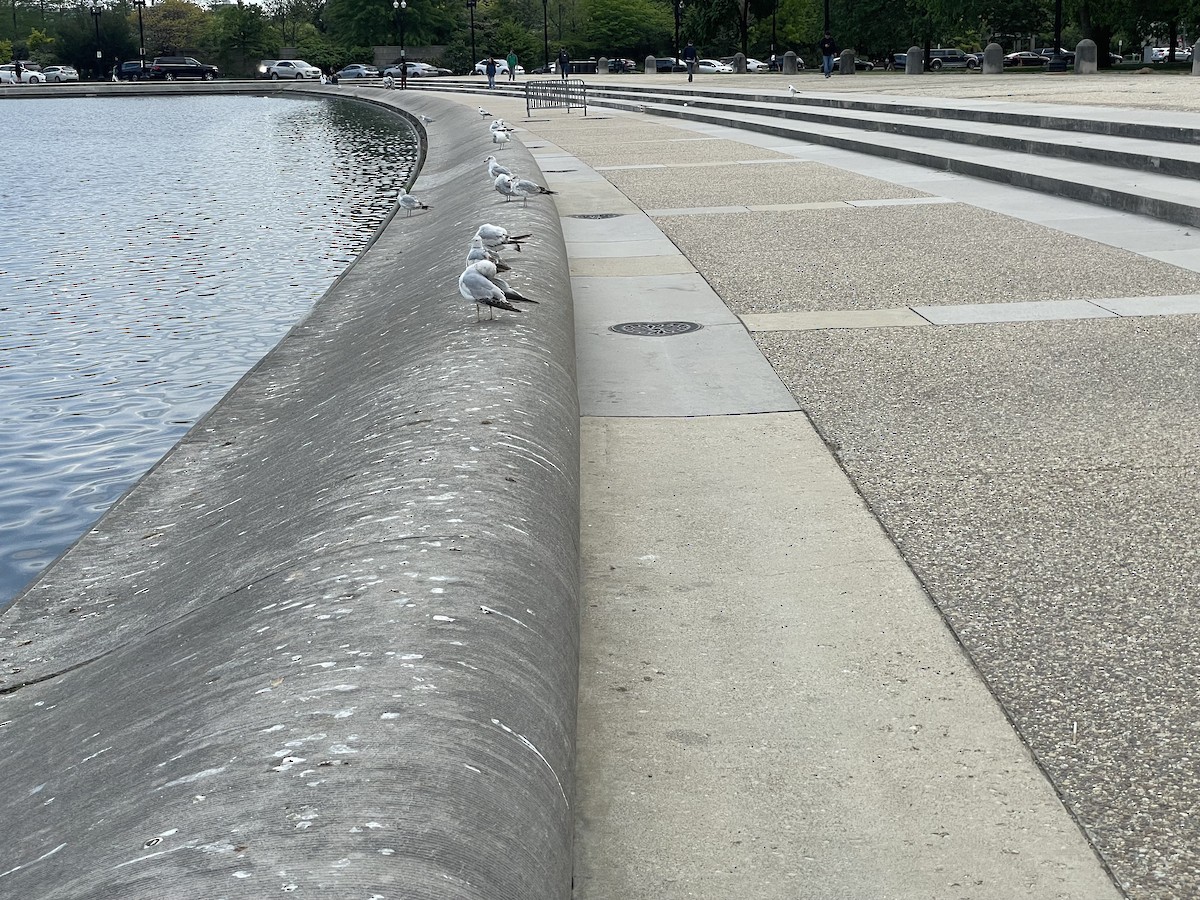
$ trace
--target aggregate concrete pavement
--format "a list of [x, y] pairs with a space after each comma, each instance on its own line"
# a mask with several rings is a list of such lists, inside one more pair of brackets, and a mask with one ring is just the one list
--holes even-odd
[[[589, 258], [663, 244], [630, 212], [629, 203], [650, 213], [754, 336], [824, 443], [797, 413], [689, 418], [694, 412], [643, 412], [616, 399], [583, 425], [584, 599], [576, 897], [755, 897], [1193, 897], [1200, 893], [1195, 766], [1195, 578], [1196, 318], [1200, 239], [1189, 229], [965, 177], [719, 127], [679, 122], [675, 137], [653, 118], [594, 110], [588, 118], [551, 113], [529, 121], [511, 111], [565, 205], [585, 163], [623, 189], [625, 245], [586, 245]], [[1190, 80], [895, 78], [893, 92], [962, 93], [968, 99], [1101, 103], [1128, 96], [1153, 109], [1166, 91], [1194, 110]], [[919, 724], [929, 710], [884, 685], [954, 671], [952, 632], [971, 659], [974, 699], [933, 688], [956, 723], [913, 743], [922, 782], [874, 741], [898, 720]], [[1029, 846], [1019, 848], [985, 804], [921, 805], [932, 796], [912, 785], [951, 784], [963, 771], [938, 761], [976, 759], [968, 733], [995, 754], [973, 774], [996, 776], [1015, 819], [1028, 825]], [[646, 370], [609, 356], [605, 384], [671, 382], [679, 369]], [[992, 720], [1007, 717], [1030, 754], [1014, 762]], [[826, 794], [811, 766], [841, 767], [846, 795]], [[873, 675], [859, 686], [877, 705], [855, 721], [856, 678]], [[884, 575], [858, 580], [865, 547]], [[599, 383], [580, 365], [581, 408]], [[851, 627], [883, 606], [885, 628]], [[868, 89], [867, 79], [840, 78], [839, 90]], [[894, 646], [922, 649], [914, 661], [888, 654]], [[655, 292], [645, 289], [636, 299], [652, 318]], [[853, 512], [856, 488], [876, 522]], [[906, 866], [872, 865], [904, 849]], [[793, 170], [808, 172], [812, 184], [796, 189]], [[913, 803], [899, 816], [886, 795]], [[719, 150], [705, 164], [700, 137]], [[937, 846], [962, 840], [948, 857]]]

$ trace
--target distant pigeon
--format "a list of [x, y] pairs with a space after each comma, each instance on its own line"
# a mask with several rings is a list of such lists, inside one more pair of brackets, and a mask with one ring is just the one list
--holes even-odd
[[477, 322], [480, 317], [480, 305], [489, 307], [489, 318], [494, 318], [494, 308], [517, 312], [521, 311], [504, 297], [504, 291], [472, 266], [466, 268], [459, 278], [459, 290], [462, 297], [476, 304]]
[[500, 175], [510, 175], [513, 173], [507, 167], [500, 165], [497, 161], [495, 156], [490, 155], [485, 158], [488, 168], [488, 173], [493, 179]]
[[533, 181], [515, 176], [508, 176], [509, 178], [512, 195], [521, 197], [526, 206], [528, 197], [543, 195], [552, 195], [558, 193]]
[[478, 107], [478, 111], [481, 116], [485, 118], [491, 116], [491, 113], [486, 110], [482, 107]]
[[400, 195], [398, 201], [399, 205], [406, 210], [407, 216], [411, 215], [412, 211], [417, 210], [427, 210], [432, 208], [407, 192], [404, 188], [400, 188]]

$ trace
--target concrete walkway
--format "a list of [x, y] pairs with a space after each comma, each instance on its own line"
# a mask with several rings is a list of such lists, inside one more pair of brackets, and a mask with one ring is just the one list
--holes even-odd
[[[554, 189], [572, 261], [583, 428], [584, 621], [580, 704], [576, 898], [907, 898], [1118, 897], [1106, 861], [1132, 897], [1187, 897], [1187, 864], [1165, 872], [1161, 861], [1187, 843], [1186, 830], [1156, 834], [1157, 862], [1119, 836], [1141, 828], [1114, 794], [1127, 767], [1103, 750], [1099, 724], [1059, 704], [1070, 693], [1041, 659], [1046, 636], [1091, 655], [1072, 634], [1012, 635], [1000, 651], [956, 583], [986, 595], [1039, 597], [1047, 584], [978, 587], [979, 572], [1011, 562], [989, 529], [1015, 526], [1002, 509], [967, 546], [954, 530], [969, 504], [901, 474], [943, 452], [948, 468], [967, 466], [959, 449], [920, 408], [954, 426], [946, 405], [898, 390], [933, 368], [928, 396], [966, 371], [965, 386], [988, 393], [969, 373], [1004, 358], [1027, 327], [1075, 338], [1072, 321], [1151, 315], [1191, 332], [1199, 291], [1197, 241], [1179, 227], [897, 163], [774, 138], [593, 109], [587, 119], [555, 113], [525, 121], [523, 104], [489, 97], [488, 108], [516, 123]], [[685, 336], [631, 336], [610, 331], [617, 323], [682, 321], [704, 326]], [[1001, 455], [992, 427], [977, 421], [961, 435], [983, 460]], [[1107, 379], [1076, 398], [1086, 405], [1110, 386]], [[1096, 680], [1086, 668], [1074, 670], [1081, 686]], [[989, 403], [956, 398], [971, 413]], [[1034, 426], [1010, 422], [1018, 440]]]

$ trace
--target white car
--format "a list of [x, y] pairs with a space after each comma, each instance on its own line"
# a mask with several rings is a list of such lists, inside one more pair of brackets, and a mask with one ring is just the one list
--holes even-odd
[[276, 80], [281, 78], [300, 79], [308, 78], [319, 79], [322, 73], [320, 69], [302, 60], [279, 60], [267, 68], [266, 77]]
[[[507, 75], [509, 71], [507, 63], [505, 59], [495, 58], [496, 76]], [[475, 74], [486, 74], [487, 58], [477, 63], [474, 69]]]
[[734, 72], [733, 67], [714, 59], [698, 59], [698, 72], [702, 74], [729, 74]]
[[42, 71], [43, 76], [47, 82], [54, 82], [79, 81], [79, 76], [76, 69], [68, 65], [55, 65], [45, 67]]
[[[746, 71], [749, 73], [761, 72], [766, 73], [769, 69], [768, 64], [757, 59], [746, 57]], [[734, 61], [734, 57], [726, 57], [719, 60], [723, 65], [727, 65], [733, 68]]]
[[[42, 72], [23, 67], [20, 82], [26, 84], [37, 84], [44, 83], [46, 79]], [[16, 83], [15, 67], [11, 64], [6, 64], [0, 67], [0, 83], [12, 84]]]

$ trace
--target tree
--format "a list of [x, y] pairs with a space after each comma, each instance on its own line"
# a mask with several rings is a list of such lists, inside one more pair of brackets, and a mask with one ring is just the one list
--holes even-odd
[[218, 55], [222, 70], [247, 74], [254, 72], [250, 61], [274, 52], [273, 48], [278, 46], [278, 36], [267, 20], [261, 7], [238, 0], [236, 4], [217, 8], [213, 14], [211, 42]]
[[636, 59], [661, 52], [660, 48], [671, 44], [674, 27], [672, 13], [650, 0], [585, 0], [581, 8], [585, 37], [577, 43], [578, 51], [594, 56], [629, 57]]
[[143, 13], [144, 26], [148, 51], [155, 55], [173, 51], [200, 50], [206, 48], [206, 36], [209, 32], [209, 13], [197, 5], [186, 0], [161, 0], [152, 6], [147, 6]]

